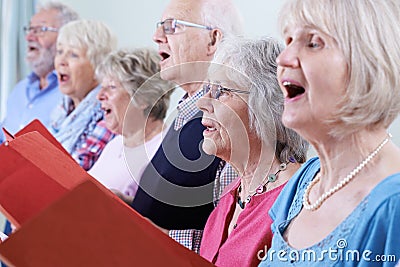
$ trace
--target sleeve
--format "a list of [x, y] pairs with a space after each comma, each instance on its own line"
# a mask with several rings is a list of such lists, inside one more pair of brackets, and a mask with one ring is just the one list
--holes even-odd
[[169, 236], [176, 241], [187, 248], [199, 254], [201, 241], [203, 232], [202, 230], [190, 229], [186, 229], [184, 230], [170, 230], [169, 232]]
[[104, 121], [98, 122], [93, 130], [79, 146], [76, 150], [71, 153], [73, 157], [85, 170], [89, 170], [94, 164], [96, 162], [107, 143], [115, 136], [111, 131], [106, 128]]
[[400, 259], [400, 243], [399, 232], [400, 228], [399, 224], [400, 220], [400, 193], [397, 193], [382, 203], [377, 210], [371, 217], [371, 221], [368, 225], [368, 232], [362, 235], [367, 238], [362, 243], [359, 249], [361, 257], [360, 266], [370, 266], [374, 264], [381, 266], [395, 266]]

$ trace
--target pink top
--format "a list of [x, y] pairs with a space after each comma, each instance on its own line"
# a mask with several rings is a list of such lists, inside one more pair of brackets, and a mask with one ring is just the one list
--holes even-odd
[[272, 238], [271, 225], [272, 221], [268, 212], [283, 188], [284, 184], [270, 191], [252, 197], [250, 202], [246, 204], [244, 209], [239, 216], [237, 222], [237, 227], [228, 235], [228, 228], [233, 215], [236, 203], [236, 195], [237, 189], [240, 183], [240, 178], [234, 184], [229, 192], [222, 197], [217, 207], [213, 211], [207, 221], [204, 231], [200, 249], [200, 255], [218, 266], [258, 266], [260, 260], [257, 255], [261, 258], [265, 255], [265, 251], [270, 247]]

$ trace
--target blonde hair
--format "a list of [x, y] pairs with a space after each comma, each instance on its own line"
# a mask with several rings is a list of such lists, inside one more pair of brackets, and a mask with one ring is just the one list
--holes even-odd
[[400, 0], [364, 0], [360, 1], [348, 0], [289, 0], [281, 10], [279, 18], [282, 32], [288, 25], [303, 24], [318, 29], [336, 40], [347, 62], [348, 70], [348, 84], [342, 101], [338, 104], [339, 110], [333, 119], [328, 122], [332, 125], [331, 133], [334, 137], [353, 133], [363, 128], [372, 129], [380, 127], [388, 127], [398, 115], [400, 111], [400, 44], [397, 39], [400, 35]]
[[95, 69], [112, 50], [116, 48], [117, 41], [108, 26], [99, 21], [91, 20], [77, 20], [68, 23], [61, 28], [58, 36], [57, 43], [62, 43], [77, 47], [82, 49], [86, 49], [86, 55], [93, 67]]

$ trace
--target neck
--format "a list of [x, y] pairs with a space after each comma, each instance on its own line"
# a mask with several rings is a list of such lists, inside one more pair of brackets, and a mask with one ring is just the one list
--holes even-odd
[[[371, 131], [363, 130], [351, 135], [346, 136], [339, 139], [331, 137], [324, 138], [317, 142], [312, 142], [312, 144], [315, 148], [320, 159], [321, 167], [320, 172], [322, 177], [320, 190], [324, 191], [328, 190], [334, 186], [345, 177], [364, 160], [371, 152], [375, 150], [382, 141], [388, 136], [385, 130], [382, 129], [378, 131]], [[367, 169], [368, 165], [364, 168]]]
[[188, 95], [190, 97], [196, 94], [201, 88], [202, 84], [200, 83], [189, 83], [187, 84], [181, 85], [181, 87]]
[[151, 118], [149, 118], [146, 122], [144, 127], [134, 132], [125, 132], [123, 133], [124, 139], [124, 145], [128, 147], [135, 147], [141, 145], [155, 137], [158, 134], [162, 132], [164, 125], [163, 121], [161, 120], [155, 120]]
[[38, 75], [39, 77], [39, 87], [41, 90], [45, 88], [47, 88], [48, 84], [48, 79], [47, 81], [48, 74], [49, 76], [51, 72], [52, 71], [48, 72], [47, 73], [42, 75]]
[[241, 178], [242, 190], [242, 195], [247, 195], [251, 192], [255, 190], [259, 185], [263, 183], [268, 174], [276, 172], [279, 168], [280, 162], [275, 156], [275, 152], [272, 147], [262, 142], [258, 139], [252, 141], [250, 137], [250, 141], [248, 149], [239, 148], [235, 151], [235, 146], [232, 147], [232, 151], [231, 156], [229, 163], [236, 169], [239, 174]]

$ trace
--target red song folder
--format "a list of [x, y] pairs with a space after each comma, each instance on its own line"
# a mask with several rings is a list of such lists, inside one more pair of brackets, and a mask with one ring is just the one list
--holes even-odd
[[33, 121], [14, 136], [6, 133], [7, 139], [0, 147], [0, 211], [17, 227], [41, 211], [54, 201], [79, 184], [89, 179], [94, 179], [86, 171], [81, 168], [39, 121]]
[[129, 207], [120, 201], [109, 191], [90, 181], [86, 181], [57, 201], [39, 215], [25, 224], [0, 245], [0, 257], [7, 264], [13, 266], [49, 267], [89, 266], [171, 266], [177, 267], [184, 266], [214, 266], [203, 258], [174, 241]]
[[41, 124], [34, 123], [28, 126], [14, 136], [9, 135], [7, 141], [0, 146], [0, 209], [14, 225], [18, 226], [16, 231], [0, 245], [0, 259], [10, 266], [29, 266], [33, 267], [68, 266], [214, 266], [203, 258], [174, 241], [123, 202], [80, 167]]

